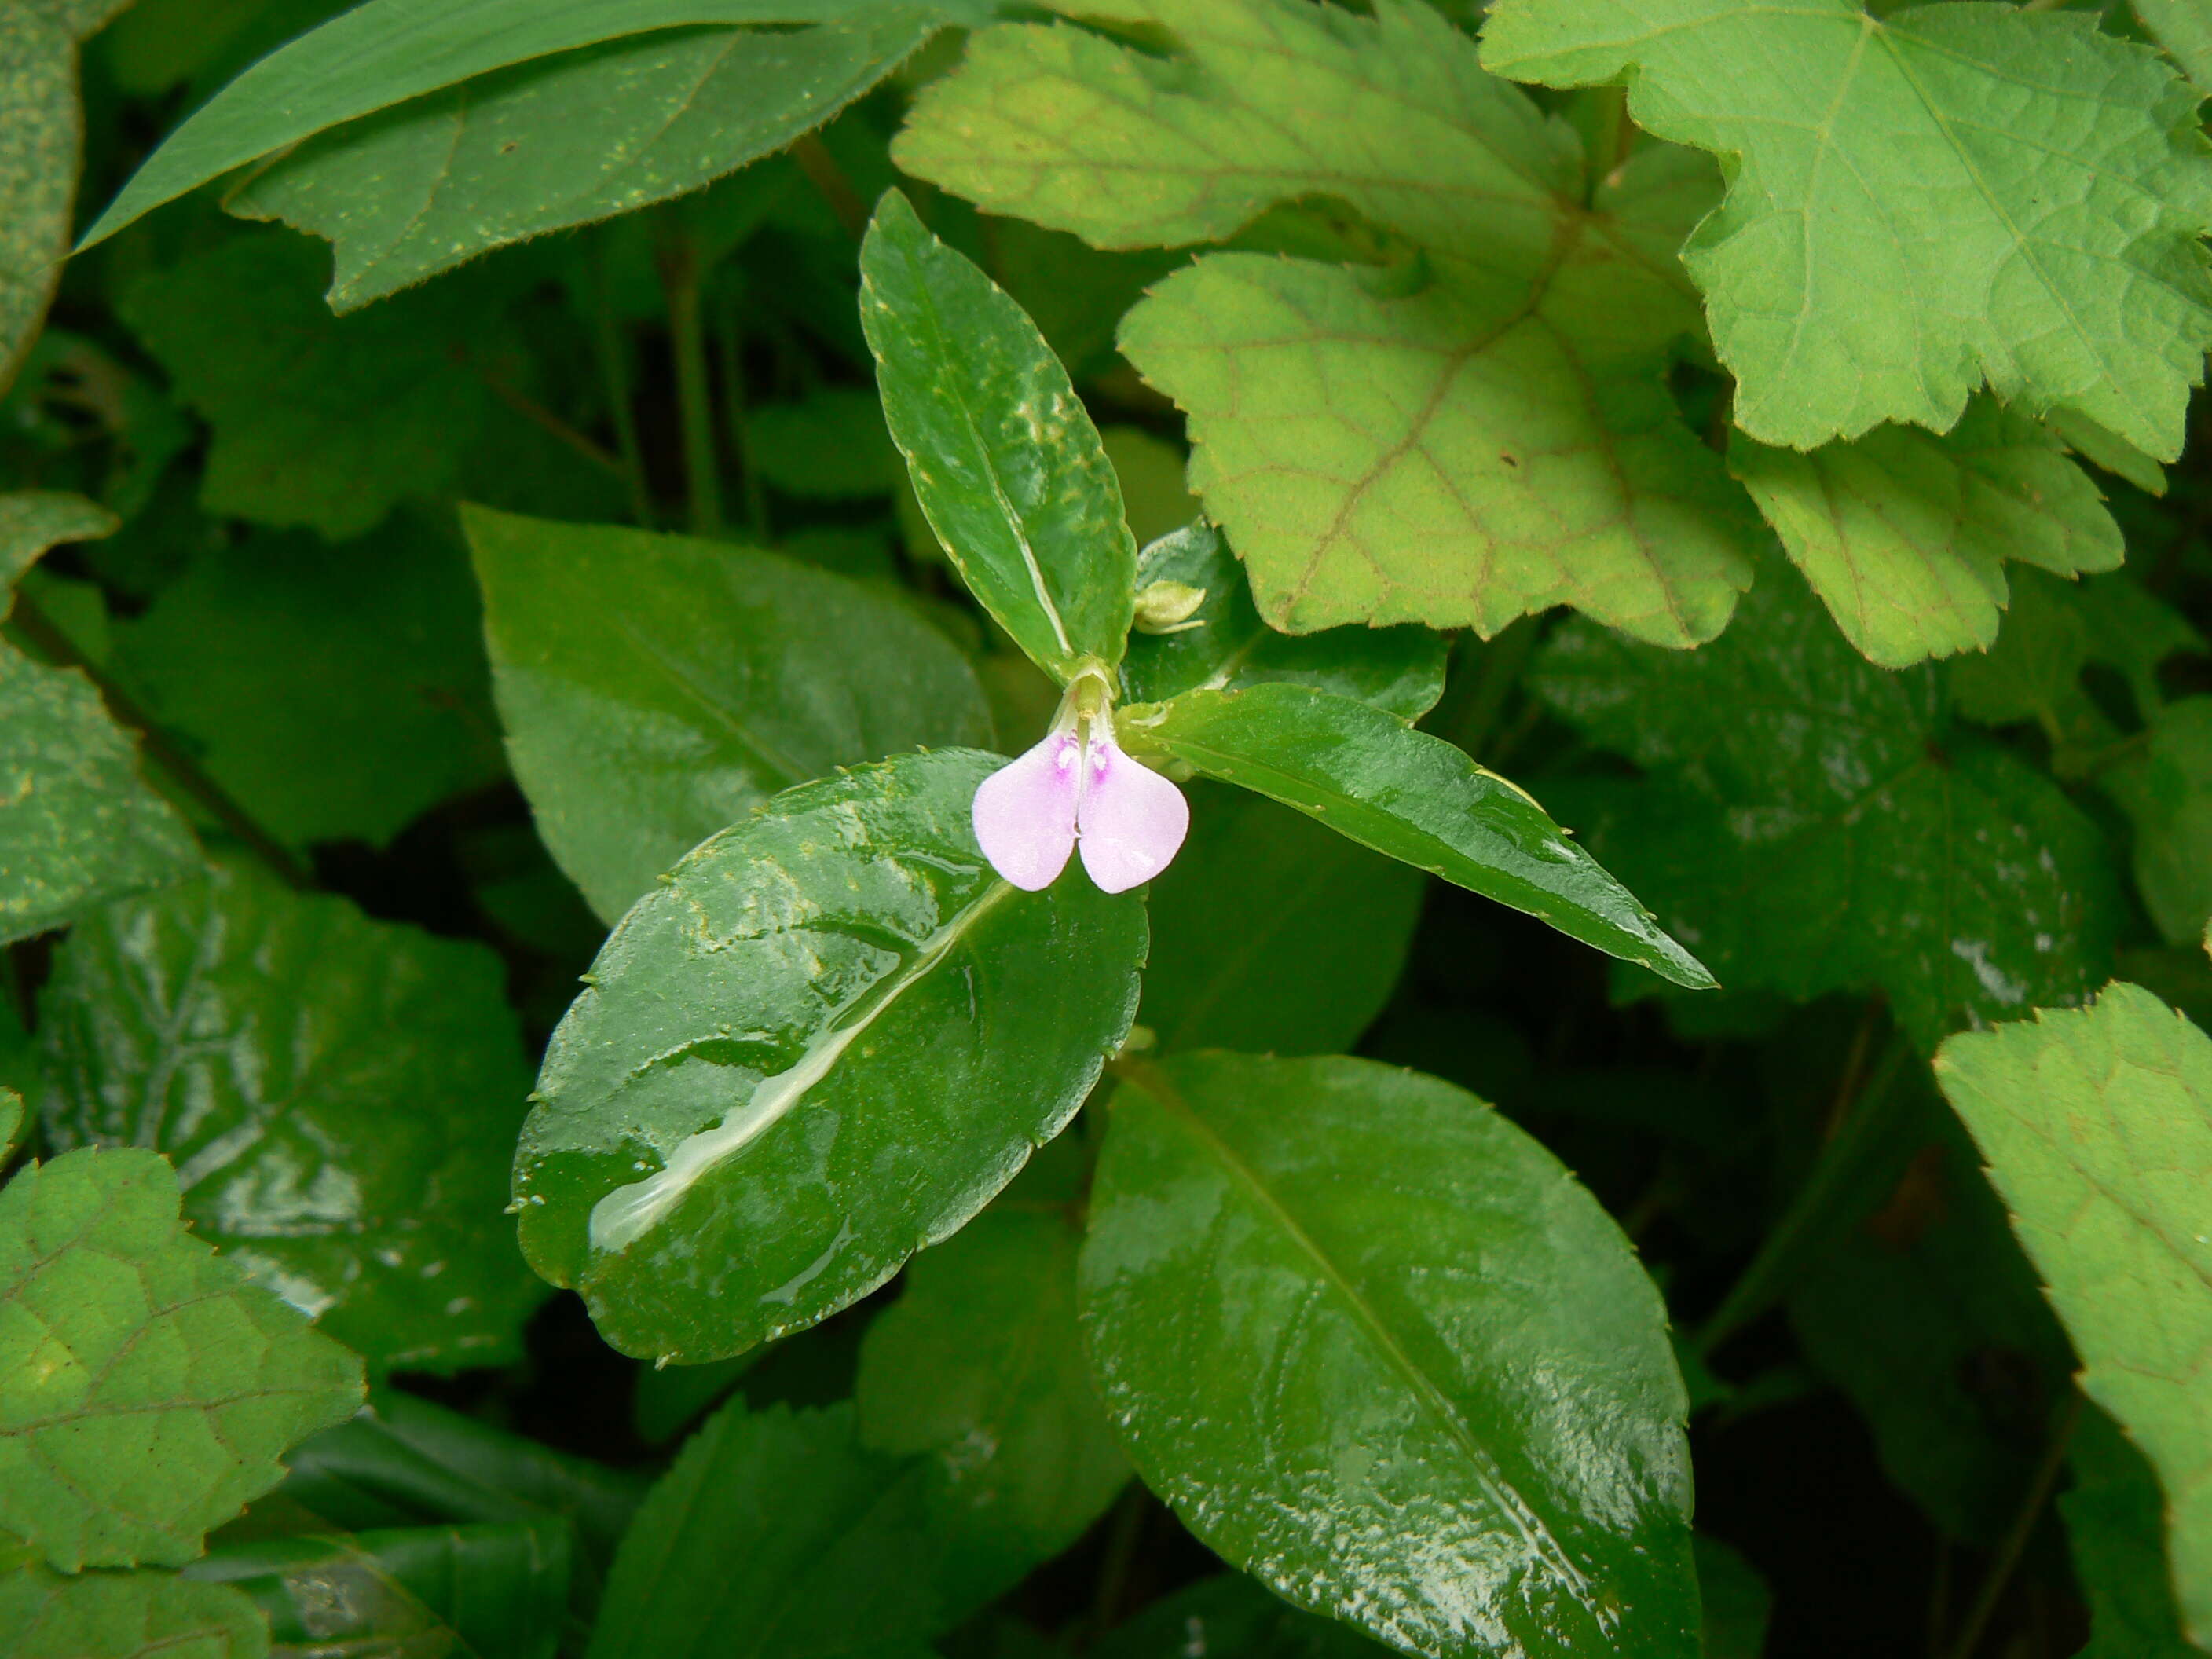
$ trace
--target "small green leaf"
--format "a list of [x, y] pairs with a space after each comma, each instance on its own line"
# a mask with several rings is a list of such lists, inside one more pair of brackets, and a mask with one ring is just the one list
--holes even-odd
[[1081, 1347], [1075, 1309], [1076, 1228], [1073, 1215], [994, 1206], [909, 1266], [902, 1297], [872, 1324], [862, 1343], [855, 1399], [863, 1443], [886, 1453], [933, 1455], [947, 1474], [945, 1522], [954, 1541], [939, 1583], [948, 1613], [960, 1614], [999, 1595], [1033, 1567], [1061, 1553], [1104, 1511], [1132, 1474], [1097, 1398]]
[[289, 893], [265, 877], [222, 870], [157, 897], [111, 907], [82, 921], [60, 951], [41, 1000], [41, 1038], [55, 1081], [44, 1118], [54, 1145], [149, 1146], [175, 1160], [191, 1222], [251, 1276], [309, 1314], [378, 1368], [437, 1370], [501, 1363], [519, 1352], [520, 1326], [542, 1293], [507, 1243], [503, 1213], [508, 1154], [529, 1083], [500, 961], [487, 948], [368, 920], [342, 898]]
[[860, 315], [876, 364], [885, 416], [929, 523], [975, 595], [1036, 664], [1065, 684], [1087, 658], [1118, 664], [1132, 617], [1136, 547], [1126, 523], [1118, 482], [1090, 416], [1033, 322], [988, 276], [927, 230], [903, 196], [893, 190], [881, 200], [862, 248]]
[[1194, 1651], [1204, 1659], [1379, 1659], [1389, 1651], [1348, 1626], [1304, 1612], [1243, 1574], [1229, 1573], [1202, 1580], [1157, 1601], [1105, 1636], [1090, 1650], [1096, 1659], [1189, 1659]]
[[2074, 1487], [2056, 1499], [2069, 1540], [2075, 1574], [2089, 1605], [2092, 1638], [2077, 1659], [2199, 1659], [2202, 1652], [2185, 1639], [2165, 1559], [2162, 1493], [2151, 1467], [2111, 1418], [2094, 1407], [2085, 1407], [2069, 1450]]
[[1806, 453], [1736, 440], [1729, 462], [1848, 639], [1869, 659], [1889, 668], [1991, 645], [2008, 596], [2002, 561], [2019, 559], [2061, 576], [2117, 568], [2124, 557], [2123, 540], [2096, 488], [2042, 427], [1984, 397], [1947, 435], [1893, 425]]
[[1285, 635], [1267, 627], [1254, 607], [1245, 574], [1218, 530], [1202, 520], [1152, 543], [1139, 555], [1137, 581], [1139, 592], [1158, 582], [1180, 583], [1203, 592], [1203, 601], [1169, 631], [1132, 637], [1122, 673], [1130, 700], [1162, 702], [1193, 689], [1235, 690], [1265, 682], [1302, 684], [1369, 702], [1401, 719], [1413, 720], [1432, 708], [1443, 693], [1447, 649], [1443, 638], [1424, 627], [1405, 626], [1379, 629], [1351, 626], [1307, 635]]
[[1473, 1097], [1438, 1080], [1353, 1059], [1274, 1060], [1209, 1054], [1138, 1068], [1115, 1093], [1082, 1261], [1083, 1311], [1103, 1391], [1147, 1481], [1210, 1546], [1303, 1606], [1357, 1623], [1402, 1651], [1425, 1656], [1694, 1656], [1698, 1642], [1683, 1388], [1668, 1346], [1661, 1299], [1619, 1230], [1548, 1152]]
[[402, 498], [437, 494], [455, 481], [465, 453], [489, 421], [493, 398], [483, 373], [497, 361], [498, 342], [477, 296], [447, 283], [356, 318], [333, 319], [319, 297], [323, 257], [316, 245], [287, 233], [246, 231], [129, 284], [118, 301], [121, 316], [167, 372], [177, 395], [207, 416], [215, 431], [200, 495], [207, 511], [273, 526], [307, 526], [335, 540], [372, 530]]
[[2128, 813], [2134, 825], [2133, 860], [2137, 889], [2152, 919], [2171, 944], [2191, 944], [2202, 938], [2212, 913], [2212, 697], [2192, 696], [2160, 709], [2149, 725], [2142, 750], [2099, 775], [2099, 783]]
[[857, 1445], [851, 1407], [797, 1413], [779, 1407], [755, 1414], [739, 1402], [725, 1408], [694, 1437], [646, 1501], [619, 1553], [588, 1659], [838, 1659], [851, 1654], [916, 1659], [941, 1624], [931, 1572], [942, 1547], [931, 1528], [930, 1482], [937, 1473], [926, 1459], [894, 1460]]
[[[510, 65], [638, 33], [690, 25], [828, 22], [918, 9], [896, 0], [581, 0], [550, 9], [540, 0], [477, 0], [460, 7], [435, 0], [369, 0], [269, 55], [196, 111], [134, 175], [78, 244], [80, 250], [106, 238], [149, 210], [255, 159], [284, 149], [326, 129]], [[981, 21], [991, 8], [982, 0], [927, 0], [927, 12], [945, 21]]]
[[2086, 697], [2080, 682], [2082, 670], [2094, 661], [2114, 669], [2125, 679], [2146, 721], [2164, 701], [2157, 670], [2172, 655], [2209, 649], [2203, 636], [2186, 619], [2124, 574], [2064, 584], [2034, 570], [2014, 573], [2012, 605], [1995, 644], [1984, 656], [1965, 656], [1946, 665], [1946, 685], [1960, 715], [1993, 726], [2035, 720], [2057, 745], [2078, 747], [2112, 741], [2110, 722]]
[[1690, 954], [1658, 928], [1636, 899], [1559, 830], [1526, 792], [1474, 763], [1460, 750], [1363, 702], [1300, 684], [1263, 684], [1239, 693], [1192, 692], [1156, 708], [1135, 708], [1122, 724], [1127, 748], [1168, 757], [1295, 807], [1356, 842], [1537, 917], [1572, 937], [1694, 989], [1713, 980]]
[[247, 1596], [228, 1586], [193, 1583], [171, 1572], [151, 1571], [62, 1575], [34, 1565], [0, 1576], [0, 1649], [15, 1659], [265, 1659], [270, 1646], [267, 1620]]
[[1886, 673], [1854, 653], [1802, 586], [1771, 569], [1723, 639], [1694, 653], [1656, 650], [1576, 622], [1554, 635], [1537, 660], [1534, 689], [1595, 741], [1656, 775], [1642, 783], [1549, 784], [1555, 806], [1732, 989], [1772, 988], [1796, 999], [1880, 986], [1917, 1043], [1930, 1051], [1948, 1029], [2087, 996], [2109, 969], [2118, 905], [2106, 837], [2045, 776], [1992, 744], [1948, 726], [1934, 667]]
[[2203, 1361], [2212, 1343], [2212, 1246], [2204, 1239], [2204, 1194], [2212, 1185], [2212, 1040], [2141, 988], [2116, 982], [2085, 1011], [2037, 1010], [2034, 1019], [1950, 1038], [1936, 1060], [1945, 1093], [1973, 1135], [2025, 1249], [2083, 1361], [2082, 1389], [2116, 1419], [2154, 1467], [2167, 1495], [2170, 1564], [2186, 1632], [2200, 1646], [2212, 1642], [2212, 1378]]
[[1876, 16], [1848, 0], [1778, 8], [1735, 0], [1505, 0], [1486, 21], [1482, 59], [1494, 72], [1560, 87], [1626, 82], [1630, 113], [1652, 134], [1732, 158], [1728, 197], [1691, 239], [1683, 260], [1703, 290], [1718, 356], [1735, 376], [1735, 422], [1759, 441], [1806, 449], [1893, 420], [1949, 430], [1983, 380], [2025, 413], [2076, 410], [2153, 455], [2172, 460], [2181, 448], [2184, 409], [2212, 339], [2212, 290], [2195, 243], [2212, 222], [2212, 165], [2196, 135], [2196, 94], [2149, 53], [2100, 33], [2096, 17], [1991, 6], [1922, 6]]
[[617, 527], [564, 525], [469, 508], [462, 515], [483, 591], [495, 690], [514, 767], [549, 849], [610, 923], [690, 848], [785, 788], [845, 766], [922, 745], [988, 744], [991, 719], [972, 672], [957, 649], [906, 605], [858, 583], [760, 551]]
[[185, 1563], [200, 1553], [203, 1534], [280, 1480], [280, 1455], [313, 1432], [350, 1416], [362, 1401], [361, 1362], [186, 1233], [179, 1220], [178, 1180], [167, 1161], [146, 1151], [83, 1149], [20, 1172], [0, 1193], [0, 1373], [12, 1379], [0, 1417], [0, 1527], [29, 1541], [55, 1569]]
[[369, 1530], [345, 1536], [313, 1534], [218, 1544], [185, 1571], [193, 1582], [233, 1585], [258, 1606], [281, 1650], [312, 1654], [467, 1654], [477, 1659], [552, 1659], [564, 1617], [571, 1550], [568, 1530], [557, 1518], [533, 1522]]
[[872, 393], [854, 388], [824, 388], [793, 402], [768, 404], [746, 412], [744, 440], [750, 462], [763, 480], [782, 492], [805, 500], [858, 500], [891, 495], [897, 486], [902, 461], [885, 427], [880, 401]]
[[[786, 145], [866, 93], [935, 31], [939, 17], [934, 7], [853, 4], [854, 21], [800, 30], [701, 29], [653, 33], [508, 68], [326, 131], [257, 172], [225, 204], [240, 217], [280, 220], [333, 242], [337, 258], [329, 304], [343, 314], [501, 245], [623, 212], [695, 189]], [[811, 9], [756, 4], [760, 12]]]
[[1140, 898], [1103, 896], [1077, 872], [1045, 893], [1023, 894], [994, 876], [975, 846], [969, 818], [974, 792], [999, 757], [955, 749], [901, 757], [793, 789], [697, 848], [618, 925], [550, 1046], [514, 1173], [525, 1252], [543, 1275], [582, 1291], [605, 1338], [623, 1352], [698, 1364], [815, 1322], [883, 1284], [908, 1255], [964, 1224], [1075, 1112], [1131, 1023], [1147, 934]]
[[1328, 1054], [1351, 1049], [1389, 999], [1410, 946], [1427, 884], [1420, 871], [1369, 850], [1331, 830], [1327, 820], [1304, 817], [1261, 796], [1201, 781], [1185, 787], [1193, 805], [1191, 834], [1170, 866], [1151, 884], [1148, 904], [1152, 935], [1139, 1018], [1167, 1051], [1212, 1048], [1285, 1054]]
[[185, 739], [201, 765], [260, 827], [291, 846], [354, 839], [380, 848], [430, 805], [502, 776], [482, 643], [479, 609], [465, 551], [447, 525], [404, 513], [365, 539], [333, 547], [304, 533], [264, 533], [204, 549], [143, 615], [118, 625], [117, 667], [163, 727]]

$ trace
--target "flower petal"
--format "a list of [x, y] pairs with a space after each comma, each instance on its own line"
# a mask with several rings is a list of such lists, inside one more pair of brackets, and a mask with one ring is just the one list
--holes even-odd
[[1000, 875], [1018, 888], [1035, 892], [1050, 885], [1065, 866], [1074, 845], [1081, 751], [1073, 732], [1054, 732], [984, 781], [976, 790], [972, 810], [973, 829], [986, 856]]
[[1168, 866], [1183, 842], [1190, 821], [1188, 803], [1174, 783], [1126, 756], [1109, 735], [1093, 739], [1089, 771], [1078, 807], [1079, 845], [1085, 868], [1102, 891], [1116, 894], [1151, 879]]

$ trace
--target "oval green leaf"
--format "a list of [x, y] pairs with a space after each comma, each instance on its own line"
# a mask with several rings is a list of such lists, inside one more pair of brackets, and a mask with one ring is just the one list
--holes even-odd
[[1147, 931], [1140, 898], [1103, 896], [1076, 871], [1045, 893], [1023, 894], [995, 877], [976, 847], [969, 819], [975, 787], [1003, 762], [988, 753], [958, 750], [902, 757], [791, 790], [697, 848], [617, 927], [551, 1042], [517, 1159], [515, 1187], [525, 1253], [548, 1279], [581, 1291], [605, 1338], [623, 1352], [699, 1364], [812, 1323], [881, 1285], [914, 1251], [946, 1237], [973, 1216], [1073, 1114], [1132, 1023]]
[[961, 653], [912, 608], [863, 585], [769, 553], [622, 527], [560, 524], [467, 507], [462, 514], [483, 593], [495, 689], [514, 768], [548, 848], [605, 921], [611, 922], [688, 850], [781, 790], [833, 770], [919, 746], [988, 744], [992, 726], [983, 696]]
[[1115, 472], [1066, 372], [1027, 313], [969, 260], [932, 235], [896, 189], [880, 201], [861, 251], [860, 318], [876, 363], [887, 424], [907, 463], [922, 511], [971, 591], [1030, 657], [1064, 684], [1087, 658], [1118, 664], [1133, 617], [1136, 554]]
[[1164, 756], [1296, 807], [1356, 842], [1539, 918], [1570, 936], [1692, 989], [1712, 987], [1712, 975], [1658, 926], [1636, 898], [1569, 837], [1523, 790], [1474, 763], [1463, 751], [1360, 701], [1301, 685], [1273, 683], [1237, 692], [1195, 691], [1152, 708], [1132, 708], [1120, 727], [1129, 750]]
[[1080, 1268], [1084, 1311], [1101, 1388], [1146, 1480], [1210, 1546], [1297, 1604], [1351, 1622], [1414, 1655], [1690, 1659], [1698, 1652], [1698, 1601], [1692, 1557], [1686, 1395], [1668, 1345], [1662, 1302], [1617, 1226], [1547, 1150], [1471, 1095], [1434, 1079], [1346, 1057], [1285, 1061], [1215, 1053], [1134, 1068], [1115, 1095]]

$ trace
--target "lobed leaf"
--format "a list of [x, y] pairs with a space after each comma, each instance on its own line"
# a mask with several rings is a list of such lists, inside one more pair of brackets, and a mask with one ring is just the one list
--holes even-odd
[[881, 1285], [908, 1255], [964, 1224], [1073, 1114], [1132, 1023], [1146, 933], [1141, 897], [1103, 896], [1077, 872], [1043, 893], [1023, 894], [994, 876], [975, 843], [969, 813], [975, 787], [1003, 762], [969, 750], [905, 756], [790, 790], [696, 849], [617, 927], [550, 1046], [514, 1169], [523, 1249], [541, 1274], [582, 1292], [605, 1338], [622, 1351], [696, 1364], [811, 1324]]
[[2028, 415], [2075, 412], [2161, 460], [2179, 453], [2185, 407], [2212, 338], [2212, 288], [2197, 240], [2212, 225], [2212, 161], [2196, 131], [2196, 94], [2149, 52], [2102, 33], [2094, 17], [1982, 3], [1915, 7], [1876, 16], [1850, 0], [1778, 6], [1765, 0], [1505, 0], [1486, 21], [1481, 60], [1495, 73], [1560, 87], [1626, 82], [1630, 112], [1647, 131], [1729, 159], [1729, 194], [1690, 239], [1683, 260], [1701, 289], [1718, 357], [1735, 377], [1735, 422], [1759, 441], [1806, 449], [1895, 420], [1948, 431], [1982, 383]]
[[501, 1362], [519, 1353], [521, 1323], [542, 1295], [504, 1237], [504, 1176], [527, 1085], [516, 1019], [503, 998], [504, 968], [489, 949], [368, 920], [339, 897], [293, 894], [262, 876], [218, 869], [201, 881], [85, 917], [59, 951], [41, 1000], [40, 1036], [53, 1080], [44, 1122], [53, 1144], [150, 1146], [175, 1162], [188, 1218], [240, 1267], [366, 1356], [373, 1368], [441, 1371]]
[[[0, 1372], [12, 1380], [0, 1417], [0, 1527], [27, 1541], [55, 1569], [185, 1563], [200, 1553], [204, 1534], [279, 1481], [281, 1454], [313, 1432], [350, 1416], [362, 1401], [361, 1362], [186, 1233], [179, 1219], [178, 1180], [166, 1160], [145, 1151], [83, 1149], [20, 1171], [0, 1193]], [[113, 1613], [94, 1601], [64, 1601], [67, 1616], [107, 1620]], [[57, 1613], [18, 1598], [15, 1617], [53, 1619]], [[107, 1593], [153, 1613], [141, 1595]]]
[[1474, 763], [1464, 752], [1365, 703], [1304, 685], [1276, 684], [1235, 692], [1194, 691], [1158, 707], [1133, 708], [1122, 723], [1127, 747], [1185, 763], [1199, 771], [1268, 796], [1320, 820], [1341, 836], [1535, 916], [1574, 938], [1695, 989], [1714, 982], [1698, 961], [1660, 929], [1630, 893], [1559, 830], [1526, 792]]
[[1208, 1054], [1133, 1069], [1118, 1090], [1095, 1182], [1081, 1277], [1085, 1317], [1101, 1388], [1145, 1477], [1207, 1544], [1300, 1606], [1347, 1620], [1409, 1654], [1695, 1655], [1698, 1644], [1682, 1392], [1657, 1295], [1613, 1222], [1545, 1149], [1472, 1097], [1441, 1081], [1352, 1059], [1276, 1060]]
[[1065, 370], [1025, 313], [969, 260], [929, 234], [902, 195], [892, 190], [879, 203], [861, 252], [860, 310], [892, 437], [907, 459], [915, 495], [931, 526], [971, 592], [1036, 664], [1065, 684], [1087, 659], [1117, 664], [1132, 622], [1136, 551], [1115, 471]]
[[2024, 1247], [2083, 1361], [2083, 1391], [2119, 1423], [2152, 1464], [2166, 1494], [2169, 1563], [2185, 1632], [2201, 1646], [2212, 1638], [2212, 1249], [2203, 1238], [2203, 1194], [2212, 1179], [2212, 1040], [2140, 987], [2115, 982], [2087, 1010], [2037, 1010], [2034, 1020], [1952, 1037], [1936, 1060], [1943, 1091], [1975, 1138]]

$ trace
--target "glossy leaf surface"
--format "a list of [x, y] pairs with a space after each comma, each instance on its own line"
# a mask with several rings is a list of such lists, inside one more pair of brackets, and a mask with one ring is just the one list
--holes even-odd
[[1132, 618], [1136, 548], [1124, 518], [1120, 486], [1090, 416], [1032, 320], [975, 264], [929, 233], [902, 195], [891, 191], [879, 204], [861, 252], [861, 313], [892, 437], [906, 457], [916, 495], [930, 524], [971, 591], [1034, 662], [1064, 684], [1085, 658], [1118, 663]]
[[204, 881], [100, 912], [75, 928], [43, 994], [41, 1037], [56, 1083], [45, 1120], [53, 1143], [147, 1146], [176, 1164], [189, 1219], [234, 1262], [382, 1368], [443, 1370], [498, 1362], [517, 1352], [521, 1322], [542, 1295], [506, 1238], [504, 1176], [528, 1085], [515, 1018], [502, 999], [502, 967], [488, 949], [368, 920], [339, 897], [291, 894], [264, 877], [219, 870]]
[[647, 1500], [620, 1553], [588, 1659], [823, 1659], [850, 1654], [918, 1655], [941, 1624], [930, 1573], [937, 1550], [930, 1528], [929, 1484], [936, 1472], [927, 1460], [892, 1458], [865, 1450], [855, 1442], [851, 1407], [794, 1413], [783, 1407], [753, 1414], [740, 1402], [724, 1409], [694, 1437]]
[[350, 1417], [362, 1399], [361, 1362], [184, 1231], [176, 1177], [166, 1161], [146, 1151], [85, 1149], [21, 1171], [0, 1192], [0, 1373], [12, 1379], [0, 1416], [0, 1528], [26, 1540], [55, 1569], [184, 1563], [200, 1553], [203, 1534], [278, 1482], [282, 1453], [317, 1430]]
[[1137, 1069], [1115, 1093], [1082, 1264], [1083, 1308], [1101, 1387], [1146, 1480], [1210, 1546], [1299, 1604], [1362, 1625], [1396, 1648], [1423, 1655], [1695, 1655], [1698, 1645], [1682, 1392], [1657, 1295], [1613, 1222], [1545, 1149], [1468, 1094], [1436, 1079], [1357, 1060], [1269, 1060], [1212, 1054]]
[[583, 1291], [603, 1335], [622, 1351], [697, 1364], [811, 1323], [880, 1285], [911, 1253], [966, 1223], [1074, 1113], [1132, 1020], [1147, 933], [1139, 897], [1103, 896], [1074, 872], [1046, 893], [1023, 894], [996, 878], [976, 848], [969, 817], [975, 788], [1000, 759], [955, 749], [901, 757], [794, 789], [701, 846], [620, 923], [550, 1044], [515, 1166], [524, 1249], [542, 1274]]
[[1082, 1349], [1074, 1304], [1078, 1231], [1073, 1212], [1016, 1207], [1011, 1203], [989, 1208], [951, 1239], [914, 1261], [900, 1299], [871, 1326], [862, 1345], [855, 1399], [863, 1443], [885, 1453], [933, 1455], [944, 1470], [950, 1498], [944, 1523], [954, 1542], [939, 1584], [951, 1612], [964, 1611], [1006, 1590], [1026, 1571], [1066, 1550], [1107, 1508], [1132, 1472], [1100, 1405]]
[[2167, 1495], [2170, 1564], [2185, 1632], [2203, 1646], [2212, 1636], [2212, 1386], [2203, 1359], [2212, 1343], [2212, 1247], [2203, 1239], [2203, 1194], [2212, 1181], [2212, 1040], [2140, 987], [2114, 983], [2086, 1011], [2039, 1010], [2034, 1020], [1957, 1036], [1945, 1044], [1936, 1066], [1946, 1094], [1972, 1133], [2017, 1231], [2083, 1361], [2082, 1390], [2121, 1424], [2153, 1465]]
[[1204, 599], [1172, 631], [1133, 635], [1122, 671], [1129, 700], [1161, 702], [1194, 689], [1235, 690], [1265, 682], [1299, 684], [1360, 699], [1408, 720], [1427, 712], [1443, 693], [1447, 647], [1442, 636], [1416, 625], [1378, 629], [1354, 626], [1303, 635], [1280, 634], [1265, 625], [1254, 606], [1245, 574], [1218, 530], [1201, 520], [1149, 544], [1139, 555], [1137, 582], [1140, 591], [1157, 582], [1177, 583], [1202, 592]]
[[247, 1595], [228, 1586], [192, 1583], [170, 1572], [154, 1571], [67, 1576], [27, 1566], [0, 1577], [0, 1649], [15, 1659], [264, 1659], [270, 1650], [268, 1623]]
[[[1990, 6], [1909, 8], [1876, 18], [1850, 0], [1779, 8], [1737, 0], [1508, 0], [1486, 24], [1482, 60], [1494, 72], [1560, 87], [1627, 82], [1630, 113], [1650, 133], [1734, 158], [1727, 198], [1692, 236], [1683, 259], [1701, 288], [1717, 354], [1737, 380], [1734, 421], [1762, 442], [1809, 448], [1891, 419], [1949, 430], [1983, 380], [2025, 413], [2074, 410], [2164, 460], [2179, 451], [2184, 406], [2212, 337], [2212, 289], [2193, 244], [2212, 222], [2212, 161], [2193, 137], [2197, 95], [2157, 59], [2100, 32], [2094, 19]], [[1754, 60], [1774, 72], [1741, 73]]]
[[1135, 709], [1123, 726], [1126, 747], [1170, 757], [1292, 806], [1356, 842], [1536, 916], [1571, 936], [1692, 988], [1712, 983], [1695, 958], [1659, 929], [1636, 899], [1562, 832], [1524, 791], [1475, 764], [1464, 752], [1364, 702], [1300, 685], [1270, 684], [1237, 693], [1193, 692], [1155, 709]]
[[991, 720], [972, 672], [957, 649], [908, 607], [861, 585], [769, 553], [623, 528], [563, 525], [471, 508], [463, 515], [483, 587], [495, 688], [513, 762], [549, 849], [610, 923], [685, 853], [781, 790], [835, 769], [917, 747], [988, 744]]

